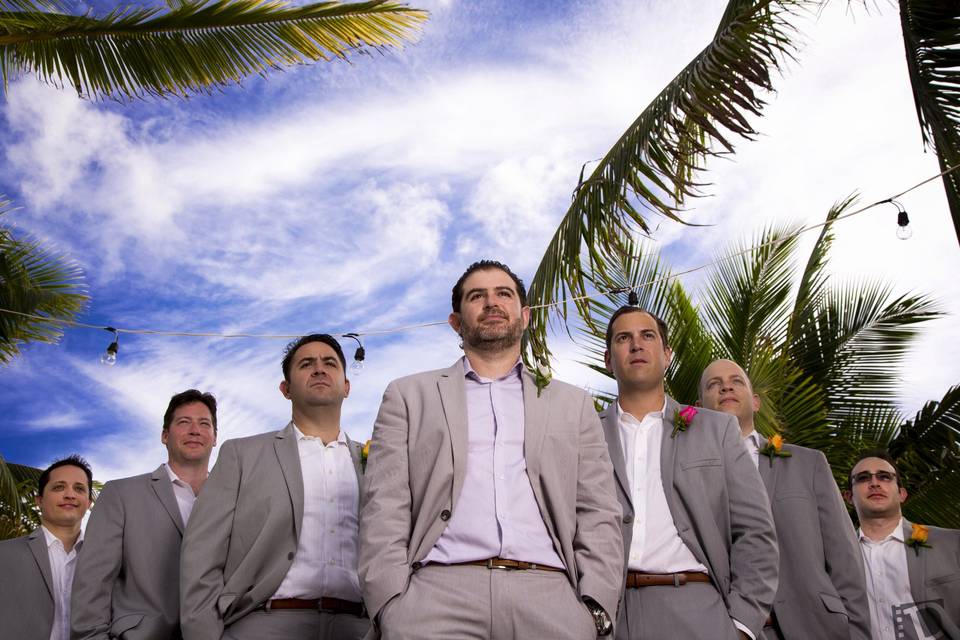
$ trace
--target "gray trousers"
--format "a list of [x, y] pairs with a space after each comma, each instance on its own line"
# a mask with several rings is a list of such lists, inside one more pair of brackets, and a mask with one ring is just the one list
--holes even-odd
[[616, 640], [663, 640], [672, 638], [687, 640], [738, 640], [737, 630], [718, 591], [711, 583], [688, 583], [681, 586], [652, 586], [626, 589], [616, 629]]
[[346, 613], [333, 613], [308, 610], [277, 610], [268, 612], [259, 610], [247, 615], [225, 628], [222, 640], [361, 640], [370, 628], [370, 620]]
[[480, 566], [455, 566], [427, 565], [412, 575], [406, 591], [387, 603], [381, 612], [379, 620], [383, 640], [512, 640], [517, 639], [596, 640], [596, 628], [588, 609], [580, 600], [564, 573], [535, 570], [512, 570], [490, 569]]

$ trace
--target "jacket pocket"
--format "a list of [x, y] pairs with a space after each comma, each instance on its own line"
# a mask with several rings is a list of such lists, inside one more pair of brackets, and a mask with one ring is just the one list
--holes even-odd
[[681, 468], [685, 470], [701, 467], [717, 466], [721, 466], [721, 460], [718, 458], [706, 458], [702, 459], [683, 461], [680, 462]]
[[926, 579], [926, 586], [935, 586], [940, 585], [954, 581], [960, 580], [960, 572], [956, 572], [958, 573], [954, 573], [936, 577]]
[[847, 612], [845, 607], [841, 598], [835, 595], [821, 592], [819, 594], [821, 600], [828, 611], [846, 616]]
[[140, 614], [129, 614], [116, 618], [110, 626], [110, 636], [113, 637], [120, 638], [126, 632], [138, 626], [144, 618], [144, 614]]
[[217, 608], [222, 618], [226, 617], [227, 613], [239, 596], [239, 594], [233, 593], [226, 593], [220, 595], [217, 601]]

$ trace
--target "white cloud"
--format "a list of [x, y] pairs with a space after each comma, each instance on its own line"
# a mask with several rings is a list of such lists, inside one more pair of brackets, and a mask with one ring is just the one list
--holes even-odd
[[27, 429], [34, 432], [45, 431], [51, 431], [70, 430], [86, 426], [89, 417], [83, 413], [75, 410], [58, 410], [42, 416], [28, 420], [23, 424]]

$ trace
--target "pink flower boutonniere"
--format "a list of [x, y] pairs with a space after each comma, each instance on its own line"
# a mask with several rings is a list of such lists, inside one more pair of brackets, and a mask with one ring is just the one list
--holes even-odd
[[768, 441], [766, 446], [758, 452], [768, 457], [770, 462], [772, 468], [774, 457], [792, 457], [792, 452], [782, 450], [783, 444], [783, 437], [778, 434], [774, 434]]
[[914, 523], [912, 526], [911, 537], [904, 541], [907, 546], [912, 547], [917, 555], [919, 557], [920, 548], [932, 548], [932, 546], [927, 544], [928, 536], [928, 528], [923, 525]]
[[364, 473], [367, 465], [367, 461], [369, 456], [370, 448], [372, 440], [367, 440], [363, 446], [361, 450], [360, 455], [361, 468]]
[[687, 406], [682, 409], [675, 412], [673, 423], [673, 429], [671, 433], [671, 438], [674, 438], [677, 434], [679, 432], [685, 431], [690, 425], [692, 421], [698, 412], [697, 408], [693, 406]]

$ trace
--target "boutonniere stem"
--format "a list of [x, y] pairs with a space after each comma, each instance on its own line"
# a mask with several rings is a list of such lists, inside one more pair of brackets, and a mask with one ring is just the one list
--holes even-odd
[[768, 457], [769, 458], [770, 466], [772, 467], [774, 458], [779, 457], [792, 457], [792, 452], [782, 450], [783, 444], [783, 437], [779, 434], [775, 434], [768, 440], [767, 444], [759, 453]]
[[673, 420], [673, 429], [671, 433], [671, 438], [674, 438], [678, 433], [686, 430], [692, 422], [692, 421], [699, 411], [693, 406], [687, 406], [682, 409], [676, 411]]
[[360, 455], [361, 469], [364, 474], [365, 472], [369, 455], [372, 440], [367, 440], [361, 449]]
[[928, 536], [929, 532], [926, 526], [914, 523], [912, 525], [911, 537], [904, 541], [907, 546], [912, 547], [917, 555], [919, 557], [920, 548], [932, 548], [932, 545], [927, 544]]

